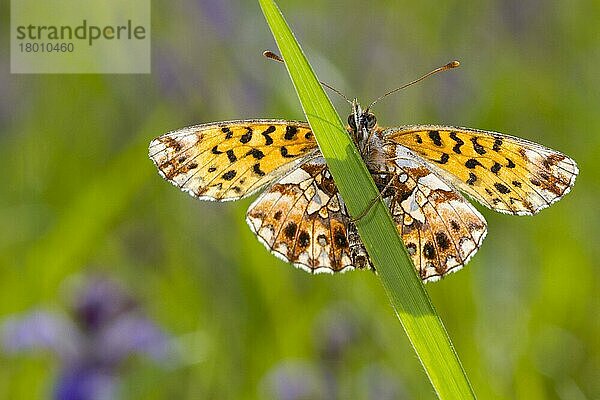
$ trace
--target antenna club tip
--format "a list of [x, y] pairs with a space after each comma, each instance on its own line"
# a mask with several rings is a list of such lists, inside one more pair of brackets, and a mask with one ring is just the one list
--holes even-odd
[[454, 60], [447, 64], [449, 68], [455, 68], [460, 66], [460, 62], [458, 60]]
[[279, 62], [284, 63], [284, 61], [280, 56], [273, 52], [269, 50], [265, 50], [264, 52], [263, 50], [263, 56], [265, 56], [265, 57]]

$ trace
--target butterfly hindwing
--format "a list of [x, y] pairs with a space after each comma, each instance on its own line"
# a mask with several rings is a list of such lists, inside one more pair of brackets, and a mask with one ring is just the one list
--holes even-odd
[[192, 195], [201, 199], [222, 201], [238, 199], [250, 195], [292, 169], [318, 148], [308, 123], [282, 120], [259, 119], [221, 122], [193, 126], [170, 132], [155, 139], [150, 143], [149, 152], [151, 158], [165, 179]]
[[[383, 194], [384, 200], [387, 204], [419, 276], [425, 281], [434, 281], [447, 274], [458, 270], [464, 266], [480, 247], [487, 230], [485, 219], [462, 195], [446, 183], [434, 172], [415, 161], [414, 156], [398, 145], [396, 155], [389, 170], [394, 173], [386, 175], [373, 175], [380, 189], [387, 187]], [[394, 180], [390, 186], [389, 182], [390, 178]]]
[[573, 185], [578, 171], [575, 161], [563, 154], [532, 142], [499, 133], [465, 128], [430, 125], [414, 125], [387, 129], [384, 133], [386, 140], [406, 147], [426, 161], [454, 186], [493, 210], [505, 213], [523, 215], [534, 214], [555, 202], [567, 193]]
[[280, 180], [259, 196], [247, 211], [247, 221], [251, 229], [273, 254], [311, 273], [338, 272], [364, 267], [368, 265], [366, 253], [360, 242], [354, 225], [350, 220], [346, 208], [323, 158], [319, 157], [303, 164]]

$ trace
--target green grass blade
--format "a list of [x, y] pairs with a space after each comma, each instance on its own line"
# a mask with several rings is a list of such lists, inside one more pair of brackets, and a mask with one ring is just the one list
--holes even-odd
[[[446, 399], [469, 399], [475, 396], [446, 331], [413, 267], [391, 218], [383, 203], [379, 201], [357, 225], [360, 234], [401, 323], [411, 342], [439, 398]], [[326, 95], [276, 4], [273, 0], [258, 0], [277, 43], [306, 115], [333, 176], [351, 214], [358, 215], [378, 194], [376, 186], [345, 129], [341, 120]]]

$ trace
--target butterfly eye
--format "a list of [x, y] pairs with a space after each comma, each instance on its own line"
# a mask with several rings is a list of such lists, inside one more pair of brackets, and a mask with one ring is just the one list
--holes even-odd
[[357, 129], [354, 116], [355, 115], [351, 114], [348, 117], [348, 123], [351, 129], [354, 131]]
[[370, 113], [369, 113], [365, 115], [366, 121], [366, 125], [368, 129], [370, 129], [374, 127], [376, 125], [377, 121], [377, 120], [374, 114]]

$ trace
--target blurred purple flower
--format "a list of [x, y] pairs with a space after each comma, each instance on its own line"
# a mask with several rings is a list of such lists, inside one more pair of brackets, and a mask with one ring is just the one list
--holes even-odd
[[231, 2], [228, 0], [213, 1], [215, 0], [199, 0], [198, 5], [204, 15], [205, 20], [212, 25], [216, 32], [223, 38], [231, 37], [235, 27], [234, 21], [239, 20], [235, 18]]
[[[311, 360], [285, 360], [275, 365], [265, 376], [262, 382], [260, 398], [284, 400], [303, 400], [336, 399], [349, 398], [348, 394], [352, 393], [354, 398], [377, 399], [383, 400], [401, 398], [407, 398], [403, 385], [389, 368], [374, 361], [370, 352], [373, 346], [368, 337], [364, 334], [368, 320], [367, 315], [348, 304], [338, 303], [325, 309], [317, 316], [312, 335], [315, 339], [314, 345], [317, 357]], [[368, 351], [368, 353], [357, 353], [357, 350]]]
[[307, 363], [299, 361], [292, 361], [288, 360], [278, 365], [270, 371], [263, 381], [263, 392], [259, 397], [281, 400], [312, 400], [325, 399], [322, 379], [319, 375], [318, 370], [312, 363]]
[[524, 36], [527, 31], [528, 30], [536, 27], [535, 22], [538, 20], [543, 20], [544, 14], [546, 10], [539, 0], [507, 0], [497, 2], [496, 4], [500, 9], [500, 15], [503, 21], [508, 27], [510, 32], [517, 36]]
[[61, 361], [61, 372], [55, 387], [54, 398], [63, 400], [85, 400], [114, 399], [119, 381], [118, 374], [126, 359], [135, 354], [141, 354], [158, 361], [169, 359], [168, 337], [157, 325], [145, 317], [136, 303], [120, 286], [106, 279], [94, 278], [89, 281], [76, 297], [72, 309], [72, 319], [52, 311], [35, 310], [27, 314], [7, 319], [1, 326], [1, 335], [2, 345], [6, 352], [15, 353], [25, 350], [41, 349], [55, 353]]
[[404, 392], [403, 387], [396, 376], [387, 368], [377, 364], [370, 364], [363, 370], [357, 380], [365, 390], [366, 398], [371, 399], [386, 400], [401, 399], [408, 398], [407, 394]]
[[320, 314], [315, 325], [315, 345], [322, 359], [326, 361], [335, 362], [342, 361], [345, 351], [350, 348], [355, 341], [359, 340], [359, 330], [360, 330], [358, 318], [349, 306], [345, 304], [339, 304], [334, 307], [330, 307]]
[[163, 94], [170, 99], [174, 99], [183, 103], [186, 99], [187, 92], [183, 89], [190, 83], [184, 81], [187, 74], [183, 70], [183, 65], [180, 65], [179, 55], [169, 47], [163, 46], [157, 44], [156, 49], [153, 49], [154, 59], [153, 66], [154, 70], [153, 73], [157, 78], [156, 82]]
[[2, 326], [2, 345], [6, 352], [11, 353], [16, 353], [23, 350], [30, 350], [34, 348], [51, 351], [58, 355], [63, 360], [72, 358], [76, 352], [82, 340], [79, 333], [71, 320], [59, 314], [41, 310], [35, 310], [21, 317], [12, 317], [5, 320]]
[[62, 400], [87, 400], [91, 399], [98, 400], [113, 399], [117, 397], [117, 381], [114, 375], [109, 371], [105, 371], [94, 365], [72, 366], [63, 370], [61, 375], [58, 380], [54, 393], [54, 398]]

